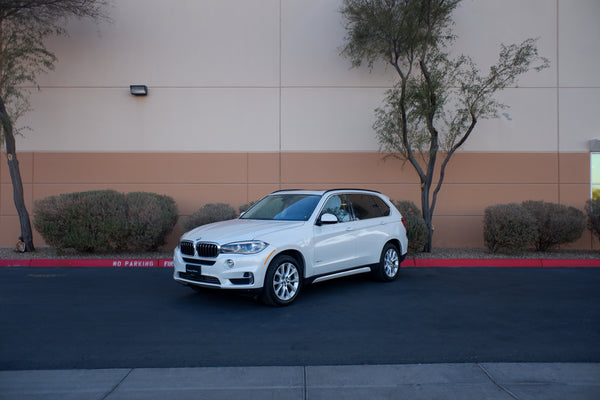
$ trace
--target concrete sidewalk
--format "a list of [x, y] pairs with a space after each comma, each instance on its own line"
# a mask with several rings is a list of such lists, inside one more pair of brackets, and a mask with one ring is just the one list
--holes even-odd
[[10, 371], [0, 371], [0, 399], [59, 399], [63, 400], [104, 399], [245, 399], [411, 399], [512, 400], [516, 399], [565, 400], [600, 399], [600, 363], [469, 363], [465, 364], [439, 364], [281, 367], [244, 367], [136, 369]]

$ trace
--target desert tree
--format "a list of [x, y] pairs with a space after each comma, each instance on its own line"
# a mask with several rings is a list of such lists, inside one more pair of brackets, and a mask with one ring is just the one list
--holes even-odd
[[[392, 67], [397, 78], [395, 84], [387, 91], [383, 106], [375, 110], [376, 118], [373, 126], [382, 153], [409, 163], [417, 173], [421, 187], [421, 210], [428, 229], [428, 239], [424, 251], [431, 251], [433, 232], [433, 217], [437, 199], [449, 161], [455, 153], [469, 139], [479, 119], [496, 118], [505, 106], [495, 96], [499, 91], [516, 83], [518, 77], [531, 69], [540, 70], [548, 66], [548, 60], [539, 56], [535, 39], [526, 39], [521, 44], [501, 45], [498, 61], [485, 73], [481, 73], [471, 58], [465, 55], [452, 55], [451, 50], [455, 37], [452, 32], [453, 21], [452, 15], [461, 0], [344, 0], [340, 11], [344, 19], [346, 32], [341, 54], [351, 60], [353, 68], [366, 64], [371, 70], [375, 63], [383, 62]], [[434, 177], [436, 169], [440, 174]]]
[[49, 36], [67, 34], [65, 27], [68, 18], [90, 18], [94, 20], [106, 19], [105, 9], [107, 0], [0, 0], [0, 124], [2, 142], [5, 150], [13, 189], [13, 196], [20, 222], [21, 238], [25, 245], [24, 251], [34, 251], [34, 245], [30, 219], [25, 205], [22, 182], [16, 150], [15, 136], [22, 131], [16, 127], [17, 119], [30, 110], [29, 96], [32, 89], [37, 88], [37, 78], [39, 74], [52, 70], [57, 59], [53, 53], [45, 47], [45, 41]]

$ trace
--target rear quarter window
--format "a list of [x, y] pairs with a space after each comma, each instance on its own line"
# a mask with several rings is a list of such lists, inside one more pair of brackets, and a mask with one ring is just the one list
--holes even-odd
[[371, 196], [375, 203], [375, 207], [379, 210], [380, 214], [380, 216], [389, 216], [390, 214], [390, 207], [380, 198], [376, 196]]

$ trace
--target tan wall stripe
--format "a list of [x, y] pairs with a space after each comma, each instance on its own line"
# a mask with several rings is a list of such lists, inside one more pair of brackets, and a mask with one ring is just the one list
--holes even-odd
[[[410, 166], [393, 159], [383, 161], [380, 153], [49, 153], [21, 153], [19, 157], [27, 207], [33, 217], [34, 200], [62, 193], [109, 188], [123, 192], [146, 191], [169, 195], [177, 201], [182, 216], [188, 215], [208, 202], [225, 202], [235, 207], [259, 198], [279, 188], [313, 188], [358, 187], [379, 190], [394, 199], [411, 200], [418, 204], [420, 193], [417, 176]], [[589, 153], [458, 153], [450, 164], [436, 210], [434, 247], [482, 246], [482, 217], [485, 207], [495, 204], [531, 200], [560, 201], [564, 204], [582, 209], [589, 194]], [[19, 227], [12, 196], [12, 188], [4, 154], [0, 158], [0, 246], [13, 246], [19, 235]], [[588, 248], [597, 246], [588, 232], [573, 247]], [[170, 239], [170, 245], [174, 245], [181, 231], [178, 226]], [[43, 240], [36, 234], [36, 245], [43, 245]]]

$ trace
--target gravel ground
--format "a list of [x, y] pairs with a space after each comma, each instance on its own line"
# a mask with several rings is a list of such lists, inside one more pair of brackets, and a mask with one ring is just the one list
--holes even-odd
[[[424, 259], [438, 258], [445, 259], [465, 258], [466, 259], [500, 259], [504, 258], [531, 259], [596, 259], [600, 258], [600, 251], [588, 250], [580, 250], [562, 249], [545, 252], [527, 251], [516, 253], [510, 253], [490, 254], [486, 248], [434, 248], [431, 253], [423, 253], [415, 255], [410, 255], [409, 258]], [[121, 259], [171, 259], [173, 254], [173, 249], [169, 248], [164, 248], [154, 252], [91, 253], [80, 253], [73, 251], [61, 251], [48, 247], [38, 247], [35, 252], [29, 253], [21, 253], [15, 252], [13, 248], [0, 247], [0, 259], [85, 259], [98, 258]]]
[[431, 253], [422, 253], [408, 257], [410, 258], [421, 259], [441, 258], [439, 259], [456, 259], [460, 258], [467, 259], [522, 259], [596, 259], [600, 258], [600, 251], [590, 250], [557, 249], [546, 252], [540, 252], [532, 250], [514, 253], [490, 253], [487, 248], [434, 248]]
[[37, 247], [34, 252], [24, 253], [17, 252], [12, 248], [0, 247], [0, 259], [96, 259], [100, 259], [104, 258], [113, 259], [168, 259], [173, 257], [173, 249], [161, 249], [155, 252], [131, 252], [109, 253], [81, 253], [74, 250], [70, 250], [60, 251], [50, 247]]

